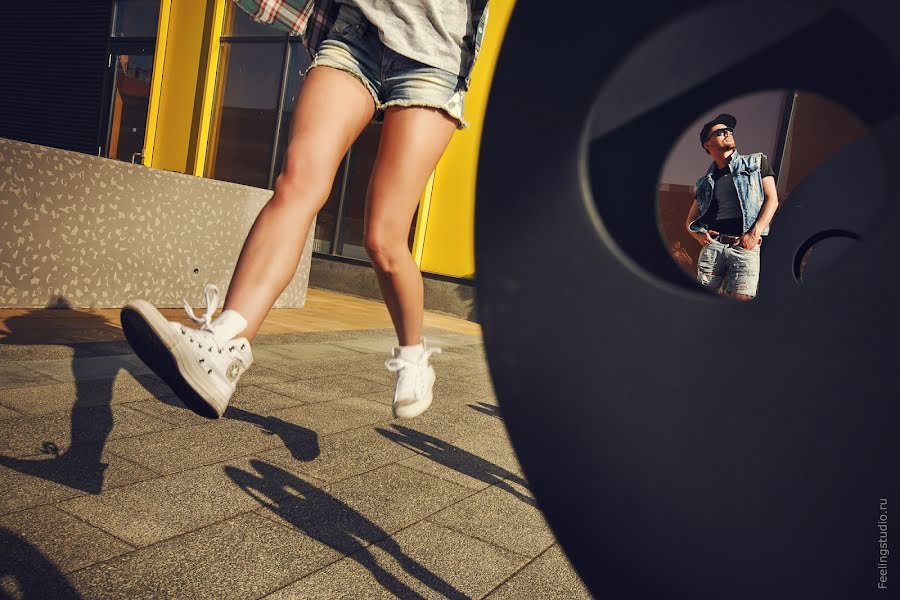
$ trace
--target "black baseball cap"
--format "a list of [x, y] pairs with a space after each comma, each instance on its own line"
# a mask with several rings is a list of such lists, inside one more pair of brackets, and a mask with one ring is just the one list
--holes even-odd
[[700, 132], [700, 139], [701, 147], [707, 141], [712, 127], [718, 124], [722, 124], [733, 129], [736, 125], [737, 121], [735, 117], [726, 113], [722, 113], [712, 120], [706, 123], [702, 128]]

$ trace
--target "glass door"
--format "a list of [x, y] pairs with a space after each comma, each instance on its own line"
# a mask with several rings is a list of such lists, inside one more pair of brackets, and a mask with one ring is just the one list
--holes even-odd
[[160, 5], [159, 0], [117, 0], [114, 4], [110, 31], [103, 124], [99, 137], [100, 155], [113, 159], [143, 164], [144, 141], [150, 102], [152, 74]]
[[111, 84], [109, 100], [109, 116], [104, 156], [114, 159], [142, 164], [145, 133], [149, 106], [153, 57], [153, 48], [137, 48], [133, 52], [111, 54], [109, 61], [110, 73], [108, 79]]

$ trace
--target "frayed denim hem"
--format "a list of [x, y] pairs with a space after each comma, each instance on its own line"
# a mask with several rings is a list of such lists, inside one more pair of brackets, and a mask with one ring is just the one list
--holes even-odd
[[457, 122], [457, 130], [464, 130], [469, 128], [469, 123], [463, 119], [462, 115], [452, 109], [452, 101], [441, 105], [420, 101], [399, 99], [389, 101], [379, 106], [379, 112], [382, 112], [386, 109], [393, 106], [409, 108], [415, 107], [424, 108], [430, 108], [443, 111], [449, 117]]

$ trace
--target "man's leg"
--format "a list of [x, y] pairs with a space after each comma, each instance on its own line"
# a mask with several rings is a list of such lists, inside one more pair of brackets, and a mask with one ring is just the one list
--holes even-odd
[[760, 271], [760, 246], [752, 250], [746, 250], [738, 245], [728, 249], [728, 275], [725, 284], [725, 294], [737, 300], [745, 301], [754, 299], [757, 293]]
[[242, 334], [251, 341], [274, 303], [293, 277], [300, 259], [312, 221], [327, 198], [340, 162], [350, 146], [373, 116], [375, 105], [370, 92], [354, 77], [342, 71], [322, 66], [313, 69], [309, 72], [296, 105], [283, 169], [276, 182], [274, 194], [259, 214], [244, 244], [230, 284], [224, 308], [237, 311], [246, 319], [247, 325]]
[[709, 289], [714, 292], [718, 292], [722, 284], [726, 269], [724, 251], [724, 245], [718, 242], [713, 242], [703, 247], [698, 257], [697, 270], [697, 280], [700, 285]]

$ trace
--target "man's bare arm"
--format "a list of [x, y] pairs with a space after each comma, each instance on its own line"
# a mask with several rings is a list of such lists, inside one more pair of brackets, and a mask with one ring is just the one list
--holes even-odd
[[779, 205], [775, 179], [773, 176], [763, 178], [762, 182], [765, 199], [763, 205], [751, 231], [756, 238], [760, 238], [762, 233], [768, 227]]

